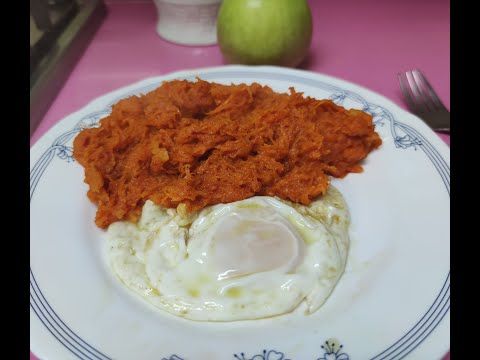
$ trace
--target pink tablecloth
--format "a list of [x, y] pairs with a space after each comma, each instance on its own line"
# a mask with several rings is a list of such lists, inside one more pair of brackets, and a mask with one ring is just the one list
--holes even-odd
[[[338, 77], [364, 86], [389, 98], [404, 108], [396, 77], [397, 72], [417, 67], [424, 72], [446, 106], [450, 107], [450, 43], [449, 0], [427, 1], [418, 0], [386, 1], [366, 0], [362, 1], [352, 0], [334, 1], [310, 0], [314, 22], [314, 33], [310, 55], [301, 67], [305, 69]], [[111, 1], [107, 3], [109, 14], [30, 140], [32, 144], [54, 124], [70, 113], [79, 109], [95, 98], [107, 92], [147, 77], [164, 74], [176, 70], [220, 65], [224, 64], [218, 47], [184, 47], [171, 44], [159, 38], [155, 31], [156, 11], [152, 1]], [[449, 135], [441, 138], [449, 144]]]

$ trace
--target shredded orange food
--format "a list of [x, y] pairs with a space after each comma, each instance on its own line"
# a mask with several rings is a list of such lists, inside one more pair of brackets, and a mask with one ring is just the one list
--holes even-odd
[[224, 85], [198, 80], [194, 82], [176, 80], [164, 83], [157, 89], [141, 96], [132, 96], [115, 104], [110, 115], [102, 119], [98, 128], [85, 129], [74, 139], [74, 158], [85, 168], [85, 181], [89, 186], [88, 196], [98, 207], [95, 224], [103, 228], [118, 220], [138, 221], [144, 202], [149, 199], [162, 207], [173, 208], [180, 205], [190, 212], [215, 204], [233, 202], [257, 195], [275, 196], [306, 205], [325, 192], [329, 184], [329, 176], [343, 177], [350, 172], [362, 172], [360, 161], [381, 144], [381, 139], [375, 131], [371, 115], [358, 110], [347, 110], [329, 101], [306, 97], [290, 88], [290, 93], [277, 93], [267, 86], [256, 84]]

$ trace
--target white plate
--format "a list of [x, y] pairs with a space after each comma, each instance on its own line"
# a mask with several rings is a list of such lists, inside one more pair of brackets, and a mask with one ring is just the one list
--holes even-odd
[[[440, 359], [449, 349], [450, 228], [449, 211], [450, 171], [449, 148], [419, 119], [404, 111], [382, 96], [355, 85], [330, 77], [302, 71], [271, 67], [227, 66], [181, 72], [145, 80], [103, 96], [58, 123], [31, 148], [31, 234], [30, 315], [32, 351], [43, 359], [82, 359], [201, 360], [230, 359], [234, 360], [385, 359]], [[332, 181], [344, 195], [351, 211], [351, 247], [346, 272], [326, 304], [311, 316], [291, 314], [271, 319], [228, 323], [199, 323], [177, 318], [154, 308], [125, 289], [110, 273], [102, 255], [103, 234], [94, 224], [95, 207], [87, 200], [82, 168], [72, 160], [72, 140], [81, 128], [93, 124], [108, 113], [112, 104], [126, 95], [144, 93], [157, 87], [163, 80], [194, 77], [221, 83], [257, 82], [271, 86], [274, 90], [285, 91], [290, 87], [316, 98], [330, 98], [348, 108], [353, 107], [372, 113], [384, 145], [369, 155], [362, 174], [350, 174], [345, 179]]]

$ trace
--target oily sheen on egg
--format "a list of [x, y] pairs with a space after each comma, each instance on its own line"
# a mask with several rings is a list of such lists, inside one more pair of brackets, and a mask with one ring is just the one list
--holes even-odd
[[175, 315], [198, 321], [229, 321], [264, 318], [291, 312], [304, 301], [306, 314], [317, 310], [330, 295], [344, 270], [349, 246], [348, 232], [349, 216], [347, 207], [340, 193], [330, 185], [326, 195], [307, 206], [297, 204], [271, 197], [259, 196], [227, 204], [218, 204], [191, 215], [183, 215], [172, 209], [164, 209], [149, 201], [144, 205], [139, 223], [119, 222], [111, 224], [108, 230], [108, 259], [115, 274], [127, 286], [152, 304]]

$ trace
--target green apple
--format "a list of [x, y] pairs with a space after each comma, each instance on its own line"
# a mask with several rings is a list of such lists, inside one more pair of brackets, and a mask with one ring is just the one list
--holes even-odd
[[285, 66], [297, 66], [305, 57], [310, 46], [312, 34], [312, 21], [310, 9], [306, 0], [224, 0], [219, 10], [217, 21], [217, 35], [220, 48], [227, 61], [234, 63], [257, 65], [265, 64]]

